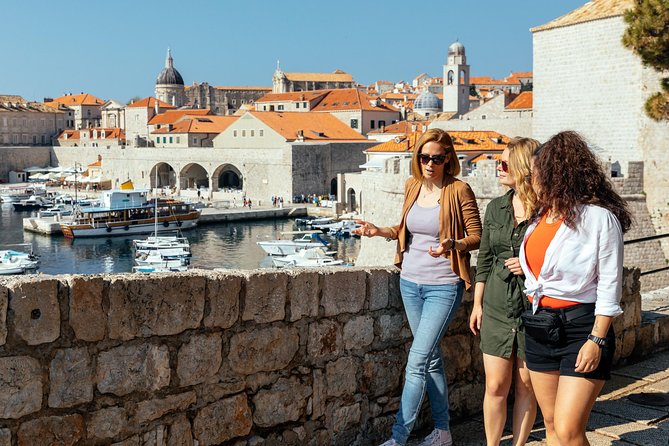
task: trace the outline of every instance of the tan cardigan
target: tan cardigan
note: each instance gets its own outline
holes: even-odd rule
[[[452,238],[465,245],[463,250],[446,251],[444,255],[449,258],[453,270],[465,283],[467,291],[471,286],[472,280],[470,276],[470,256],[469,251],[478,249],[481,238],[482,229],[477,202],[473,192],[468,184],[449,175],[445,175],[440,200],[440,241]],[[390,238],[398,240],[395,264],[400,269],[407,241],[406,219],[409,211],[417,199],[422,183],[411,176],[405,184],[405,196],[401,220],[399,224],[390,228],[392,234]]]

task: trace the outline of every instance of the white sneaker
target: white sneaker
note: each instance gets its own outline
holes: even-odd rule
[[[438,429],[434,429],[418,446],[452,446],[453,444],[452,436],[450,431]]]
[[[395,440],[391,438],[379,446],[401,446]]]

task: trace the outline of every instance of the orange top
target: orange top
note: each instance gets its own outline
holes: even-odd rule
[[[525,252],[527,264],[534,277],[538,276],[543,265],[547,249],[563,222],[562,218],[554,223],[550,223],[546,222],[547,212],[542,218],[528,238],[525,247]],[[558,308],[566,308],[574,305],[578,305],[578,302],[556,299],[545,295],[541,297],[539,307]],[[532,297],[528,295],[528,299],[532,302]]]

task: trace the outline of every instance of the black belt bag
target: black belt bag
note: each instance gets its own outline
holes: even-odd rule
[[[593,313],[595,304],[581,304],[576,306],[570,307],[563,309],[551,309],[539,308],[535,314],[531,309],[526,310],[521,316],[522,325],[526,334],[538,342],[557,344],[561,342],[565,338],[564,323],[582,316]]]

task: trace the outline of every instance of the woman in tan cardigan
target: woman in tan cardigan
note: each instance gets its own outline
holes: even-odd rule
[[[448,390],[439,343],[461,302],[463,291],[471,287],[469,251],[479,248],[481,233],[481,224],[475,196],[467,184],[455,178],[461,170],[450,135],[439,129],[431,129],[422,136],[415,149],[412,161],[412,177],[406,181],[404,203],[400,223],[392,227],[378,227],[369,222],[359,221],[362,226],[355,232],[369,237],[379,236],[397,240],[396,265],[401,268],[400,289],[406,313],[414,338],[408,358],[400,407],[390,440],[381,446],[405,445],[415,422],[426,392],[429,397],[435,429],[419,446],[451,446],[452,440],[449,425]]]

